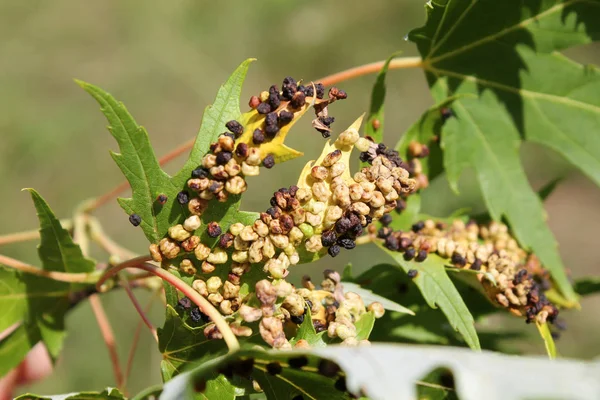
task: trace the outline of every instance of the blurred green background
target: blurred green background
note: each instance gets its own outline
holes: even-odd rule
[[[0,213],[0,234],[31,229],[38,226],[34,210],[22,187],[34,187],[46,198],[60,218],[66,218],[82,200],[102,194],[123,180],[107,151],[116,147],[96,103],[73,82],[73,77],[97,84],[124,101],[135,118],[147,128],[158,156],[196,135],[203,109],[212,101],[219,86],[242,60],[251,56],[259,59],[251,67],[244,90],[243,104],[249,96],[289,75],[309,81],[354,66],[379,60],[400,49],[408,56],[417,55],[415,46],[403,39],[408,31],[424,22],[423,1],[368,2],[355,0],[325,2],[305,1],[218,2],[177,0],[167,2],[123,1],[30,0],[18,2],[4,0],[0,2],[0,175],[3,189]],[[527,144],[522,150],[524,162],[536,187],[559,175],[568,177],[547,201],[549,222],[560,244],[560,251],[574,278],[598,273],[597,227],[600,223],[600,190],[553,153]],[[55,393],[98,388],[114,384],[109,359],[88,303],[84,303],[67,317],[69,334],[53,376],[26,388],[41,393]],[[421,70],[402,70],[389,73],[385,141],[393,144],[432,102]],[[289,138],[290,145],[305,152],[306,157],[289,162],[275,171],[253,179],[242,207],[253,210],[266,209],[270,192],[293,183],[303,164],[318,154],[323,141],[307,119],[300,121]],[[581,311],[564,312],[569,328],[558,343],[561,355],[588,358],[600,355],[600,298],[583,299]],[[441,216],[466,205],[481,210],[481,201],[471,176],[463,176],[460,198],[451,193],[444,182],[437,182],[425,195],[425,206],[430,213]],[[138,318],[123,292],[101,296],[117,335],[120,358],[126,360]],[[367,109],[374,76],[367,76],[338,85],[349,93],[349,99],[330,107],[339,132]],[[160,356],[147,330],[143,330],[128,388],[131,394],[159,380]],[[143,254],[147,248],[142,233],[130,225],[115,201],[96,212],[111,236],[130,249]],[[323,267],[340,269],[351,259],[357,272],[387,258],[369,246],[294,271],[297,277],[307,272],[318,278]],[[1,254],[38,264],[34,242],[2,247]],[[498,324],[522,327],[531,333],[531,339],[519,345],[528,352],[542,354],[543,348],[531,327],[516,319],[500,318]],[[569,51],[569,55],[582,62],[600,64],[600,46],[590,46]],[[151,315],[156,326],[162,325],[163,311],[157,301]],[[167,166],[169,172],[177,171],[183,157]],[[136,293],[144,304],[149,296],[142,291]],[[97,258],[105,261],[105,253],[95,252]]]

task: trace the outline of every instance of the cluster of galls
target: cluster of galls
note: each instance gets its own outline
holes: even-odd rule
[[[321,283],[321,289],[317,290],[310,277],[304,276],[302,280],[303,288],[296,291],[310,307],[313,326],[317,332],[326,330],[329,338],[342,340],[341,345],[355,346],[369,343],[367,339],[358,340],[355,324],[366,312],[371,311],[376,318],[382,317],[385,311],[382,304],[378,302],[373,302],[366,307],[360,295],[352,292],[344,292],[339,273],[331,270],[324,270],[324,279]],[[307,347],[309,343],[303,343],[299,341],[295,347]]]
[[[327,115],[327,105],[335,101],[348,98],[346,92],[335,87],[329,88],[328,99],[324,99],[325,89],[322,83],[304,85],[300,84],[292,77],[285,77],[280,90],[276,85],[272,85],[268,91],[263,91],[257,96],[251,96],[249,106],[260,114],[265,115],[264,127],[256,129],[252,136],[252,142],[256,145],[272,140],[279,131],[280,127],[290,122],[294,118],[294,113],[301,109],[305,104],[315,100],[315,112],[317,116],[312,125],[325,137],[330,137],[330,127],[335,119]]]
[[[307,252],[318,252],[325,247],[331,256],[336,257],[342,248],[351,249],[355,247],[355,239],[363,233],[363,229],[374,219],[378,219],[396,208],[401,196],[409,194],[416,189],[416,181],[410,178],[407,170],[402,167],[402,161],[396,152],[381,144],[376,144],[365,138],[360,138],[355,129],[351,128],[341,134],[334,144],[334,150],[326,154],[312,166],[301,184],[297,197],[306,209],[307,221],[314,227],[313,234],[305,244]],[[348,155],[354,145],[361,151],[361,159],[372,164],[362,169],[351,178],[347,169]]]
[[[233,315],[235,319],[231,326],[236,335],[249,336],[253,330],[241,323],[259,321],[259,330],[264,340],[274,347],[280,348],[290,346],[282,329],[285,323],[301,324],[306,308],[310,307],[315,312],[318,329],[331,329],[330,335],[352,342],[353,323],[366,310],[359,296],[352,294],[342,294],[330,305],[331,291],[311,291],[306,288],[298,292],[285,279],[289,266],[297,264],[302,254],[322,252],[325,247],[330,255],[336,256],[342,248],[350,249],[355,247],[355,239],[371,221],[394,209],[400,196],[415,191],[416,183],[400,165],[401,161],[396,153],[359,136],[356,125],[341,134],[334,144],[326,146],[326,150],[317,162],[306,167],[297,186],[279,189],[271,199],[271,207],[250,225],[233,223],[225,233],[216,221],[209,223],[206,232],[210,237],[218,238],[217,245],[212,249],[201,242],[200,237],[194,234],[201,226],[201,216],[207,208],[210,197],[216,195],[210,187],[226,178],[223,191],[234,193],[226,188],[230,181],[240,175],[227,172],[233,169],[243,176],[248,167],[258,168],[259,148],[250,148],[240,167],[238,150],[242,143],[233,151],[233,137],[224,133],[211,148],[212,152],[204,158],[202,167],[195,170],[193,178],[188,181],[188,187],[199,194],[190,199],[187,192],[180,193],[177,200],[182,204],[186,204],[191,215],[182,223],[169,228],[167,237],[149,247],[154,262],[180,259],[179,268],[186,275],[211,274],[220,266],[230,265],[226,279],[223,274],[193,280],[193,287],[225,315]],[[274,281],[262,280],[256,284],[256,298],[260,306],[255,308],[243,302],[240,292],[242,276],[250,270],[252,264],[263,264],[263,271]],[[364,152],[376,147],[375,156],[367,161],[371,163],[351,178],[348,167],[350,152],[355,145]],[[221,333],[210,323],[204,328],[207,338],[221,338]],[[228,128],[235,134],[244,130],[235,123],[227,123]],[[339,278],[331,287],[339,285]],[[312,302],[317,295],[321,300]],[[308,303],[304,296],[312,297]]]
[[[542,268],[534,255],[529,254],[519,246],[517,242],[510,234],[506,225],[495,222],[485,225],[479,225],[473,221],[466,224],[461,220],[454,220],[451,225],[431,220],[426,220],[415,223],[410,231],[395,231],[385,226],[378,231],[377,236],[383,240],[386,248],[403,253],[406,260],[424,261],[428,253],[436,253],[441,257],[450,259],[450,263],[458,268],[469,269],[486,273],[478,275],[489,297],[497,304],[520,316],[525,316],[527,322],[554,322],[559,311],[545,296],[543,292],[547,275],[541,275]]]
[[[261,336],[265,342],[275,348],[288,349],[292,347],[285,335],[286,326],[295,327],[303,323],[309,310],[312,317],[312,323],[318,333],[326,329],[330,338],[340,340],[342,344],[350,346],[354,345],[367,344],[368,340],[356,340],[357,333],[355,323],[368,311],[372,311],[377,319],[384,314],[384,307],[379,303],[375,302],[366,307],[359,295],[351,292],[344,293],[339,274],[327,269],[324,273],[325,278],[321,284],[322,290],[317,290],[308,277],[303,278],[303,288],[296,288],[283,279],[277,279],[272,282],[266,279],[258,282],[255,287],[255,300],[253,305],[243,304],[239,310],[239,316],[245,323],[251,323],[259,321],[259,329]],[[296,343],[295,348],[309,348],[309,344],[304,340],[300,340]]]

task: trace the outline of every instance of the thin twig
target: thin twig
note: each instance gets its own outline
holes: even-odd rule
[[[97,218],[88,215],[87,220],[90,231],[91,238],[103,248],[108,253],[112,256],[116,256],[122,259],[130,259],[138,256],[139,255],[121,246],[114,241],[106,234]]]
[[[124,378],[123,387],[126,388],[127,384],[133,364],[134,359],[142,328],[144,322],[141,318],[137,325],[133,336],[133,340],[132,345],[129,352],[126,366]],[[150,310],[156,297],[153,295],[148,302],[148,303],[143,311],[147,314]]]
[[[144,311],[141,307],[134,294],[129,284],[130,283],[123,279],[121,281],[122,285],[140,317],[143,322],[149,329],[154,338],[158,343],[158,338],[156,329],[149,320]]]
[[[0,264],[23,272],[63,282],[78,283],[96,283],[101,272],[97,271],[89,273],[71,273],[45,270],[22,262],[12,258],[0,254]]]
[[[205,298],[181,279],[163,269],[147,263],[151,258],[148,256],[140,256],[120,264],[106,271],[96,284],[98,291],[101,291],[101,287],[104,282],[121,271],[126,268],[138,268],[152,273],[166,281],[180,291],[199,307],[201,311],[211,319],[221,333],[230,351],[234,351],[239,349],[239,342],[224,318],[216,308]]]
[[[39,230],[35,229],[36,230],[32,230],[3,235],[0,236],[0,246],[3,245],[25,241],[34,240],[40,237]],[[70,230],[73,224],[71,220],[61,220],[60,222],[64,229]]]
[[[326,86],[328,86],[369,74],[379,72],[383,67],[386,61],[380,61],[356,67],[330,75],[316,81],[321,83]],[[424,66],[421,57],[404,57],[392,60],[389,65],[388,69],[396,69],[415,68]]]
[[[115,377],[117,387],[123,389],[123,374],[120,366],[118,354],[116,349],[116,345],[112,329],[99,298],[95,293],[89,297],[89,300],[91,305],[103,337],[105,343],[108,349]]]

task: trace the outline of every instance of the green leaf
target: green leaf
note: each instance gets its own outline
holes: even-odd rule
[[[314,327],[312,320],[310,308],[307,308],[303,321],[300,325],[296,333],[295,337],[290,340],[290,342],[294,347],[299,340],[306,340],[311,347],[323,347],[327,346],[327,342],[323,339],[327,339],[325,335],[327,331],[322,331],[317,333]]]
[[[464,345],[459,334],[451,327],[443,313],[438,309],[433,309],[424,301],[423,296],[418,288],[406,274],[395,266],[390,264],[378,264],[359,275],[354,281],[380,295],[403,304],[415,312],[415,316],[394,312],[386,312],[383,317],[377,320],[370,340],[377,342],[407,342]],[[481,294],[459,281],[454,281],[455,285],[476,321],[499,310],[495,307]]]
[[[450,97],[431,107],[404,133],[395,147],[403,159],[409,159],[408,148],[412,141],[427,145],[430,152],[428,156],[421,161],[422,169],[431,181],[440,175],[443,171],[443,155],[439,144],[443,126],[445,121],[443,110],[451,106],[456,97]]]
[[[109,387],[101,392],[91,392],[85,391],[81,392],[77,392],[59,395],[43,396],[29,393],[19,396],[14,400],[91,400],[95,399],[104,400],[125,400],[126,398],[118,389]]]
[[[343,281],[342,284],[343,284],[344,292],[353,292],[359,294],[365,304],[369,304],[373,302],[377,302],[381,303],[386,310],[398,312],[415,316],[415,314],[413,311],[397,303],[377,294],[366,288],[361,287],[359,284],[348,282]]]
[[[75,273],[81,273],[94,271],[95,262],[84,257],[80,247],[74,243],[68,231],[62,227],[61,223],[55,216],[46,201],[33,189],[27,189],[30,193],[36,209],[40,224],[40,231],[41,243],[38,249],[38,253],[43,265],[43,269],[50,271],[57,271]]]
[[[424,298],[430,307],[435,308],[439,307],[446,316],[451,326],[461,334],[467,343],[472,349],[479,350],[480,346],[476,331],[474,325],[474,320],[463,300],[460,294],[446,273],[444,260],[440,257],[434,254],[430,254],[425,261],[419,263],[412,261],[405,261],[401,253],[389,251],[382,246],[378,244],[385,252],[389,254],[400,267],[406,272],[412,269],[417,269],[418,274],[413,280],[421,292]]]
[[[0,265],[0,308],[2,312],[0,315],[0,333],[14,324],[22,320],[23,316],[27,313],[27,306],[28,304],[26,292],[27,289],[25,284],[19,277],[15,270]]]
[[[389,226],[395,230],[409,230],[414,223],[421,219],[421,213],[420,215],[421,205],[421,197],[418,193],[414,193],[409,196],[406,200],[406,206],[404,210],[400,213],[398,215],[394,215],[391,223]]]
[[[600,277],[596,276],[594,277],[589,277],[576,280],[575,285],[575,289],[577,293],[583,296],[584,295],[594,294],[600,292]]]
[[[182,374],[165,384],[161,400],[189,398],[194,394],[194,387],[201,388],[203,383],[220,371],[231,371],[234,378],[249,374],[260,384],[268,399],[288,399],[300,394],[305,399],[341,399],[350,398],[349,393],[335,388],[335,382],[344,376],[348,391],[355,396],[361,395],[373,399],[414,399],[428,381],[437,381],[431,376],[442,368],[454,378],[449,382],[438,377],[440,383],[453,384],[457,396],[462,400],[546,398],[559,399],[571,399],[576,392],[579,399],[596,399],[600,384],[596,378],[600,372],[600,362],[561,360],[548,361],[537,357],[516,357],[486,351],[476,352],[458,348],[380,344],[374,344],[368,347],[348,347],[334,346],[314,349],[310,351],[273,351],[245,350],[210,360],[191,371]],[[318,366],[324,358],[340,366],[342,371],[330,378],[318,373]],[[281,374],[272,375],[266,372],[266,366],[276,361],[281,367]],[[302,368],[290,368],[290,360],[302,357],[309,363]],[[523,371],[527,371],[527,384],[516,384],[523,381]],[[447,390],[447,386],[435,388]]]
[[[536,321],[536,326],[540,335],[544,342],[547,353],[550,359],[555,359],[557,356],[557,351],[555,346],[554,339],[552,336],[548,323],[541,324]]]
[[[438,400],[459,400],[454,390],[454,379],[451,371],[445,368],[437,368],[425,376],[417,387],[419,399]]]
[[[373,329],[375,322],[375,317],[373,312],[367,312],[360,317],[354,324],[356,328],[356,340],[368,340]]]
[[[473,95],[477,98],[459,98],[452,104],[456,117],[445,123],[442,144],[449,181],[455,189],[461,172],[468,166],[474,169],[490,213],[494,219],[507,218],[521,244],[535,252],[550,271],[560,289],[571,303],[576,304],[576,296],[567,279],[552,235],[545,222],[545,213],[539,200],[529,185],[521,165],[518,152],[522,138],[548,146],[562,155],[600,185],[600,137],[595,133],[600,122],[600,78],[596,68],[578,65],[556,51],[598,40],[599,35],[596,24],[600,16],[600,2],[593,0],[557,0],[540,2],[535,0],[477,1],[448,0],[432,3],[425,26],[411,32],[410,38],[416,42],[423,59],[425,72],[434,97],[437,103],[456,95]]]
[[[209,147],[225,129],[226,122],[241,118],[239,106],[241,87],[252,59],[242,63],[219,90],[213,105],[208,107],[189,158],[179,173],[173,178],[161,169],[145,129],[139,126],[123,105],[106,92],[96,86],[80,81],[76,82],[96,99],[110,124],[109,130],[118,143],[121,154],[111,153],[114,159],[121,169],[132,187],[132,198],[118,200],[121,207],[130,215],[134,213],[142,217],[141,227],[148,240],[152,243],[157,243],[166,233],[169,227],[179,222],[188,215],[188,210],[175,201],[178,193],[183,190],[192,170],[201,164],[202,157],[209,151]],[[203,224],[195,234],[207,239],[204,233],[208,222],[219,221],[225,231],[233,221],[242,218],[256,218],[257,214],[239,212],[240,196],[231,196],[226,203],[214,202],[207,212],[202,215]],[[165,194],[169,200],[162,206],[155,201],[159,194]]]
[[[402,52],[396,52],[389,57],[385,62],[377,77],[371,93],[371,104],[365,127],[365,134],[371,136],[377,144],[383,141],[384,119],[384,103],[386,92],[385,80],[390,62],[395,58],[399,56]]]
[[[172,206],[181,208],[178,203],[170,201],[158,209],[154,207],[156,197],[160,194],[166,194],[170,199],[174,199],[174,195],[179,191],[173,184],[170,178],[161,168],[151,145],[145,128],[139,126],[122,103],[100,88],[91,84],[79,80],[75,81],[98,102],[109,123],[108,129],[118,143],[121,153],[111,152],[111,155],[129,182],[132,190],[132,198],[127,199],[123,198],[118,199],[120,205],[130,215],[134,213],[141,217],[141,227],[150,242],[157,243],[172,224],[170,218]]]
[[[225,131],[225,125],[228,121],[235,120],[239,120],[241,113],[239,106],[242,86],[247,74],[250,65],[255,59],[251,58],[246,60],[233,72],[225,83],[220,87],[214,102],[205,109],[200,128],[189,157],[184,166],[177,174],[175,179],[179,186],[182,186],[189,178],[192,171],[201,164],[201,160],[209,150],[209,146],[217,140],[219,135]]]
[[[226,349],[225,343],[221,340],[210,340],[206,338],[203,332],[203,326],[193,327],[184,322],[176,310],[169,304],[167,304],[166,311],[166,318],[163,327],[157,330],[159,341],[159,350],[162,354],[161,369],[163,380],[167,381],[171,379],[180,372],[185,367],[194,361],[197,362],[204,357],[224,352]]]
[[[0,341],[0,357],[3,361],[0,365],[0,376],[3,376],[12,369],[18,366],[28,353],[41,339],[40,333],[35,324],[27,325],[21,322],[14,330]]]
[[[553,179],[546,184],[539,190],[538,191],[538,195],[542,201],[546,201],[546,200],[554,191],[560,182],[564,179],[561,177]]]
[[[558,286],[567,298],[575,299],[575,295],[567,279],[562,262],[558,253],[556,242],[546,222],[546,215],[541,201],[535,192],[530,187],[519,160],[518,147],[519,138],[517,132],[511,132],[510,121],[502,116],[502,111],[498,111],[494,117],[495,130],[481,131],[488,114],[483,110],[475,110],[492,100],[485,92],[479,100],[466,99],[453,102],[456,117],[446,123],[443,139],[447,172],[450,181],[456,181],[466,162],[472,163],[481,185],[483,196],[492,219],[499,220],[505,216],[511,227],[514,235],[524,248],[530,248],[540,259],[544,265],[551,273]]]
[[[0,276],[2,284],[0,288],[0,307],[3,311],[0,324],[2,330],[14,325],[14,331],[0,341],[0,353],[4,361],[0,366],[0,376],[19,364],[31,348],[39,341],[43,341],[53,361],[60,352],[65,334],[64,317],[70,306],[70,294],[85,287],[80,284],[69,284],[30,274],[20,273],[14,270],[0,268]],[[41,242],[38,251],[43,270],[76,273],[90,273],[94,270],[95,262],[84,257],[79,247],[72,240],[68,232],[64,229],[43,198],[34,189],[28,189],[32,197],[39,218]]]

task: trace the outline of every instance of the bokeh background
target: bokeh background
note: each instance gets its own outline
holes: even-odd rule
[[[379,60],[400,49],[408,56],[417,54],[413,44],[404,40],[405,33],[424,22],[423,1],[366,2],[357,0],[288,2],[272,0],[237,2],[174,0],[168,2],[43,0],[16,1],[2,0],[0,4],[0,179],[1,185],[0,234],[36,228],[37,220],[28,195],[20,191],[23,187],[35,187],[47,200],[60,218],[66,218],[81,201],[104,193],[123,179],[107,150],[117,148],[96,103],[73,82],[73,77],[97,84],[124,101],[139,123],[147,128],[158,156],[195,136],[204,108],[212,101],[219,86],[243,59],[256,56],[244,88],[243,99],[289,75],[309,81],[354,66]],[[555,154],[531,145],[524,145],[522,156],[535,188],[558,176],[567,177],[547,201],[548,220],[560,244],[560,251],[574,278],[598,273],[600,252],[596,231],[600,221],[600,190]],[[67,319],[69,334],[54,374],[43,381],[22,389],[45,393],[95,389],[114,384],[109,359],[88,303],[83,303]],[[385,140],[393,144],[432,102],[421,70],[402,70],[389,73]],[[292,147],[303,150],[307,155],[254,179],[242,207],[262,211],[272,191],[291,184],[306,161],[317,155],[323,141],[305,118],[294,129],[289,140]],[[560,352],[568,357],[591,358],[600,355],[600,297],[584,298],[581,311],[564,312],[569,328],[558,343]],[[425,194],[425,206],[431,214],[443,216],[462,206],[481,210],[481,199],[471,176],[467,173],[462,180],[460,197],[452,194],[443,180]],[[101,296],[117,335],[120,358],[126,360],[138,318],[123,292]],[[131,394],[160,380],[159,369],[160,355],[148,332],[143,329],[128,387]],[[368,109],[373,75],[340,84],[350,98],[331,107],[339,131]],[[147,248],[142,233],[131,226],[115,201],[96,212],[110,235],[125,246],[141,254]],[[308,272],[317,278],[324,267],[340,269],[351,260],[357,272],[386,259],[384,255],[367,246],[301,269],[295,276]],[[532,335],[518,346],[529,353],[541,354],[544,350],[532,327],[514,319],[502,318],[497,324],[526,328]],[[35,242],[0,247],[0,253],[37,264]],[[589,46],[570,50],[568,54],[581,62],[600,64],[600,46]],[[162,325],[163,311],[158,301],[150,315],[157,326]],[[174,173],[184,158],[173,161],[166,169]],[[136,294],[144,304],[149,296],[142,290]],[[98,260],[106,259],[102,252],[94,252]]]

